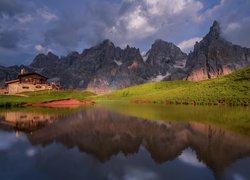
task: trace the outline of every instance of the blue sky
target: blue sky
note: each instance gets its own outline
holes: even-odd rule
[[[184,52],[189,52],[192,48],[195,41],[199,41],[209,30],[209,28],[214,20],[218,20],[221,25],[223,35],[226,39],[235,43],[246,47],[250,47],[250,0],[71,0],[0,0],[0,65],[29,64],[38,53],[46,53],[50,51],[60,56],[65,55],[71,51],[75,51],[82,52],[83,49],[96,45],[105,39],[109,39],[119,46],[124,47],[128,44],[140,48],[141,52],[145,52],[150,48],[152,43],[157,39],[162,39],[177,44]]]

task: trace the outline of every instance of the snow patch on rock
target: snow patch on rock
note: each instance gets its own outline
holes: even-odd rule
[[[118,66],[122,66],[120,65],[124,64],[120,61],[114,60],[114,61]]]
[[[175,68],[184,68],[186,64],[186,60],[181,61],[175,62],[176,63],[172,66]]]
[[[150,80],[150,82],[158,82],[162,81],[162,80],[170,75],[171,75],[171,74],[167,72],[166,75],[162,75],[160,74]]]
[[[148,58],[148,56],[150,55],[146,54],[142,56],[144,62],[146,62]]]
[[[184,68],[186,66],[184,65],[178,65],[180,64],[176,65],[178,64],[172,66],[175,68]]]

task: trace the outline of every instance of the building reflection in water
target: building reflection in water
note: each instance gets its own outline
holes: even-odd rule
[[[47,124],[51,124],[52,123],[58,119],[58,115],[54,115],[43,113],[32,112],[14,111],[9,111],[5,112],[1,112],[0,115],[0,123],[2,127],[12,127],[17,131],[16,135],[18,136],[18,132],[20,131],[31,132],[46,126]]]

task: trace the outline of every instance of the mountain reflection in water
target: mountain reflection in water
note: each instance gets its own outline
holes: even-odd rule
[[[228,167],[238,160],[250,156],[250,138],[215,127],[198,123],[188,122],[190,123],[166,122],[149,121],[136,117],[128,116],[99,107],[93,109],[77,112],[68,116],[36,115],[35,119],[32,113],[16,113],[12,112],[6,113],[1,113],[0,118],[0,127],[8,131],[15,130],[19,130],[33,133],[27,133],[26,135],[30,143],[35,147],[41,145],[44,147],[51,145],[55,142],[63,145],[69,149],[77,147],[80,152],[89,154],[96,158],[102,162],[108,162],[113,157],[117,156],[121,153],[129,157],[128,155],[135,155],[140,152],[141,148],[145,148],[155,162],[160,165],[166,162],[170,162],[177,159],[185,163],[189,163],[195,166],[202,167],[207,167],[212,170],[215,177],[219,177]],[[24,123],[21,127],[19,122],[29,122],[28,119],[32,119],[32,122],[41,122],[31,126]],[[26,121],[20,119],[20,115]],[[196,156],[192,156],[194,153],[195,150]],[[19,118],[15,121],[15,117]]]

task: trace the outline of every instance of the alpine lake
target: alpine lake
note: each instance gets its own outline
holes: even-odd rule
[[[26,180],[30,179],[41,180],[69,179],[104,180],[179,180],[183,179],[192,180],[210,180],[215,179],[238,180],[250,180],[250,108],[246,107],[173,105],[141,105],[121,103],[111,103],[107,104],[100,104],[72,109],[58,108],[28,108],[0,109],[0,180]]]

